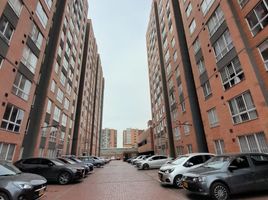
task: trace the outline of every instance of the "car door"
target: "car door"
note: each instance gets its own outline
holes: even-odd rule
[[[253,166],[250,166],[247,156],[236,156],[231,162],[228,168],[228,176],[226,180],[230,188],[233,192],[237,193],[245,191],[250,191],[254,189],[255,189],[254,178],[254,171],[252,167]]]
[[[31,159],[27,159],[23,161],[22,168],[21,170],[24,172],[32,173],[36,174],[40,174],[39,170],[38,169],[40,163],[40,159],[38,158],[29,158]]]
[[[40,175],[41,175],[47,179],[50,180],[56,180],[58,175],[58,173],[56,167],[54,163],[48,159],[42,158],[40,164],[39,168],[40,170]]]
[[[158,161],[157,159],[156,166],[154,167],[159,168],[167,162],[167,157],[165,156],[159,156]]]
[[[156,156],[152,157],[151,159],[149,159],[148,163],[150,167],[151,168],[155,168],[157,164],[159,157],[160,156]]]
[[[254,155],[250,155],[250,159],[254,167],[254,177],[257,190],[258,189],[263,190],[267,190],[268,188],[268,155],[260,154],[256,154]]]

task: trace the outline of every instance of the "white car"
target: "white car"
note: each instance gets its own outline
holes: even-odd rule
[[[191,153],[193,154],[188,154],[180,156],[173,161],[166,164],[161,167],[158,173],[160,182],[163,184],[168,185],[173,185],[176,187],[180,187],[181,185],[181,179],[184,173],[185,173],[201,165],[215,155],[208,153]]]
[[[147,169],[160,168],[161,166],[167,162],[172,160],[172,158],[168,158],[167,156],[163,155],[156,155],[152,156],[148,158],[137,163],[137,165],[136,165],[138,169]]]

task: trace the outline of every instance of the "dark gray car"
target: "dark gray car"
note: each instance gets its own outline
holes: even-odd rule
[[[0,161],[0,199],[2,200],[29,199],[33,200],[41,198],[43,196],[46,189],[47,180],[43,177],[35,174],[25,173],[23,173],[13,165],[10,163],[4,161]]]
[[[268,155],[259,153],[242,153],[240,154],[226,155],[216,156],[212,158],[207,162],[203,165],[185,174],[182,179],[183,183],[183,187],[189,191],[205,195],[210,195],[212,199],[221,200],[227,200],[230,194],[246,192],[260,190],[268,190]]]

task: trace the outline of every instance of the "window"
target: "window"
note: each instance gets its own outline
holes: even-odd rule
[[[0,55],[0,69],[1,69],[4,58]]]
[[[257,117],[257,112],[251,96],[250,92],[246,92],[246,93],[236,97],[229,101],[229,106],[233,121],[234,124],[236,124],[251,120],[256,119]]]
[[[63,114],[62,117],[62,121],[61,122],[62,126],[66,127],[67,123],[67,115]]]
[[[224,142],[223,140],[215,140],[214,143],[215,146],[215,150],[216,154],[220,155],[225,153],[225,149]]]
[[[59,88],[57,92],[57,96],[56,98],[61,104],[63,102],[64,94],[60,88]]]
[[[50,90],[54,93],[55,93],[56,85],[55,81],[53,80],[52,79],[51,85],[51,89]]]
[[[178,61],[177,60],[178,54],[177,56],[177,51],[175,51],[175,53],[173,55],[174,62]]]
[[[184,155],[184,147],[182,146],[176,146],[176,149],[177,155]]]
[[[51,127],[49,139],[50,142],[56,142],[58,129],[55,127]]]
[[[200,44],[198,37],[193,44],[194,53],[197,54],[195,53],[199,53],[198,52],[200,49],[200,47],[201,49]]]
[[[255,166],[268,166],[268,156],[266,155],[260,155],[256,154],[258,155],[251,155],[250,157],[252,161]]]
[[[64,100],[64,108],[67,110],[69,110],[69,106],[70,102],[66,97]]]
[[[187,19],[189,17],[192,11],[192,4],[190,3],[186,9],[186,13]]]
[[[240,61],[239,60],[237,56],[236,58],[231,61],[231,63],[230,63],[222,69],[220,71],[222,83],[224,87],[225,90],[227,90],[240,82],[244,79],[244,73],[241,67]]]
[[[211,95],[212,94],[210,85],[209,81],[208,81],[203,84],[205,85],[202,85],[204,96],[205,98]]]
[[[10,41],[14,31],[14,27],[11,24],[6,18],[3,14],[2,17],[0,19],[0,35],[2,35],[8,42]]]
[[[171,43],[173,49],[175,46],[176,41],[174,37],[173,36]]]
[[[268,153],[268,144],[266,139],[265,136],[264,132],[257,132],[259,133],[254,133],[249,135],[239,136],[238,138],[240,147],[240,151],[243,152],[257,152]]]
[[[30,34],[30,36],[32,40],[36,45],[40,50],[42,44],[43,38],[43,36],[40,32],[35,24],[33,22],[32,30]]]
[[[233,47],[233,45],[229,30],[227,29],[223,34],[214,44],[215,45],[213,45],[216,58],[217,62],[218,61],[226,55]]]
[[[51,9],[52,5],[52,0],[45,0],[45,2],[49,10]]]
[[[59,122],[60,115],[61,113],[60,109],[56,106],[55,106],[53,118],[55,121]]]
[[[20,0],[8,0],[8,1],[10,5],[18,16],[19,16],[22,8],[22,4]]]
[[[189,135],[190,131],[190,126],[188,122],[185,122],[183,126],[184,127],[184,131],[185,135]]]
[[[14,83],[13,82],[12,92],[16,95],[20,97],[25,100],[28,100],[30,92],[31,86],[31,82],[25,78],[22,74],[18,73],[16,74],[18,75],[16,75]]]
[[[15,144],[9,144],[0,142],[0,160],[4,160],[11,161],[13,160],[13,157],[15,149]]]
[[[186,112],[186,108],[185,101],[184,101],[182,102],[181,103],[181,110],[182,112]]]
[[[268,23],[268,1],[266,0],[262,0],[246,17],[247,18],[248,24],[253,35],[254,36],[258,33],[265,28]]]
[[[241,8],[242,8],[247,4],[249,0],[238,0],[238,2]]]
[[[177,140],[181,139],[181,136],[179,127],[176,127],[174,130],[175,136],[175,140]]]
[[[20,127],[23,119],[24,113],[24,111],[10,104],[7,105],[2,121],[1,125],[1,129],[2,128],[9,131],[18,132],[20,131]]]
[[[187,144],[187,147],[188,153],[193,153],[192,145],[191,144]],[[203,163],[203,162],[204,161],[200,162]]]
[[[47,109],[46,112],[50,114],[51,114],[52,103],[51,100],[48,99],[47,105]]]
[[[66,91],[68,95],[72,95],[71,94],[72,89],[70,84],[68,83],[67,82],[67,87]]]
[[[191,23],[189,27],[190,35],[192,35],[196,28],[196,25],[195,18]]]
[[[26,45],[24,48],[23,53],[22,60],[21,60],[24,65],[34,74],[35,72],[37,61],[38,60],[36,56],[33,53],[30,48]]]
[[[57,74],[59,70],[59,65],[57,61],[56,61],[54,69]]]
[[[170,56],[169,49],[168,49],[165,55],[165,61],[167,64],[168,59],[169,61]]]
[[[203,13],[203,15],[207,15],[205,14],[207,13],[214,2],[216,0],[203,0],[203,2],[201,4],[201,9]]]
[[[197,64],[199,72],[200,75],[204,73],[206,70],[204,63],[204,60],[202,59],[200,60],[199,60]]]
[[[60,77],[60,83],[64,86],[65,86],[66,78],[66,76],[62,73],[64,72],[61,72]]]
[[[236,158],[230,163],[230,166],[236,166],[237,168],[237,170],[245,168],[249,168],[249,164],[246,156],[240,156]]]
[[[210,127],[214,127],[218,125],[219,123],[218,117],[217,115],[216,108],[214,108],[210,109],[207,113],[208,113],[208,116]]]
[[[261,55],[263,59],[266,71],[268,71],[268,39],[266,39],[258,48]]]
[[[202,164],[204,162],[203,157],[204,156],[199,155],[198,156],[194,156],[187,161],[191,163],[194,165]],[[188,167],[192,167],[190,166],[192,165],[188,166]],[[188,144],[187,147],[188,149]],[[189,149],[188,150],[189,152]]]
[[[209,32],[210,36],[212,36],[217,30],[224,21],[224,15],[220,7],[218,7],[212,15],[208,21],[207,25]]]
[[[48,22],[48,18],[40,2],[38,2],[36,10],[36,13],[43,27],[46,28],[47,22]]]
[[[68,62],[65,56],[63,58],[63,66],[66,71],[68,71]]]

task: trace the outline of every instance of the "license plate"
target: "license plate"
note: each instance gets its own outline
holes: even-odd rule
[[[186,182],[184,182],[182,183],[184,188],[188,188],[188,183]]]

